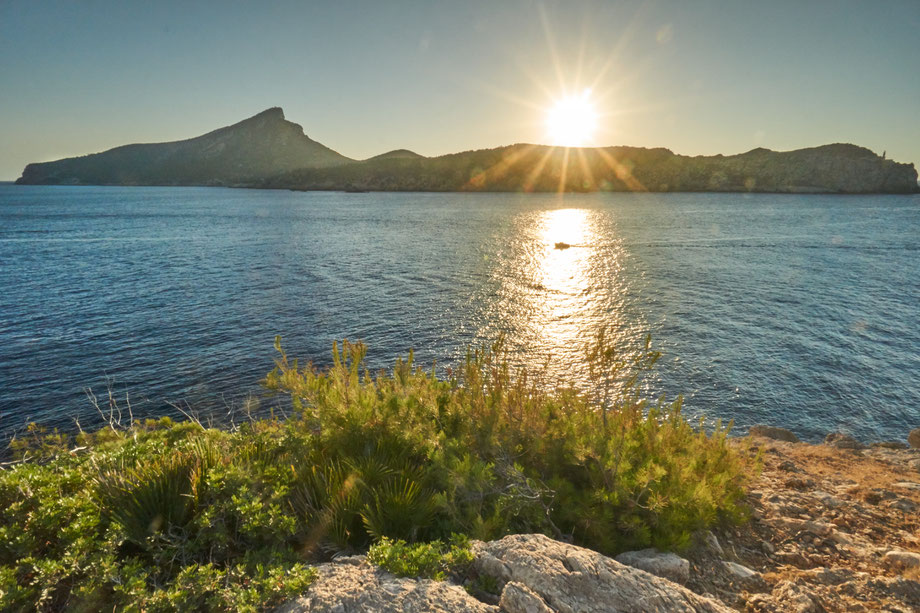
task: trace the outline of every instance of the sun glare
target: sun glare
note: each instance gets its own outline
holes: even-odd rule
[[[584,146],[592,140],[597,126],[597,115],[590,97],[590,90],[586,89],[579,95],[574,95],[558,100],[552,108],[547,111],[546,122],[547,133],[553,145],[567,147],[575,147]]]

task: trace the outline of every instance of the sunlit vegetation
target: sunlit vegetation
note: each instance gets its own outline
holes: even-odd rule
[[[391,373],[368,371],[364,344],[344,342],[333,349],[334,364],[325,371],[287,359],[278,341],[279,360],[264,382],[267,390],[290,395],[295,412],[291,417],[253,420],[233,429],[210,429],[192,421],[152,420],[70,436],[33,431],[12,446],[21,459],[0,473],[0,607],[4,610],[100,610],[129,605],[139,610],[263,610],[306,590],[316,574],[310,565],[340,552],[370,552],[371,561],[396,573],[441,578],[461,571],[469,559],[468,538],[491,539],[510,533],[540,532],[609,553],[654,545],[665,550],[686,547],[695,531],[721,521],[743,520],[742,491],[751,466],[728,446],[724,427],[707,432],[684,421],[678,402],[648,404],[639,396],[640,381],[658,357],[646,341],[631,357],[621,357],[602,335],[585,351],[594,383],[590,392],[548,383],[539,376],[512,368],[500,345],[471,353],[443,378],[415,366],[412,355],[397,361]]]
[[[369,562],[382,568],[398,576],[429,578],[442,581],[450,575],[460,579],[473,560],[469,538],[464,535],[455,535],[446,543],[440,540],[423,543],[409,544],[402,540],[392,540],[384,536],[369,548],[367,556]]]

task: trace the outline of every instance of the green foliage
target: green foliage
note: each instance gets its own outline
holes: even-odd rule
[[[45,462],[28,461],[0,474],[0,609],[14,611],[93,611],[120,608],[150,611],[202,610],[217,611],[261,611],[304,591],[315,574],[293,547],[294,521],[285,510],[284,469],[257,464],[258,445],[266,439],[264,432],[278,432],[278,425],[265,421],[243,434],[203,430],[195,424],[139,423],[130,431],[103,430],[93,435],[81,435],[90,448],[76,453],[57,452]]]
[[[368,372],[362,343],[335,344],[332,367],[324,371],[290,362],[283,352],[264,382],[269,389],[290,394],[296,411],[292,418],[255,420],[231,431],[204,429],[197,423],[148,420],[71,437],[34,426],[12,447],[22,462],[0,470],[0,609],[13,611],[180,610],[264,610],[304,590],[315,574],[307,565],[337,551],[360,551],[371,545],[371,560],[395,573],[439,578],[461,570],[470,557],[468,543],[455,533],[485,540],[516,532],[541,532],[607,553],[651,545],[668,550],[686,545],[694,531],[720,521],[743,520],[743,488],[752,468],[728,444],[726,427],[707,432],[684,421],[679,401],[649,404],[639,396],[639,382],[658,357],[647,341],[632,355],[619,355],[602,334],[585,352],[593,382],[589,392],[547,383],[538,375],[512,369],[500,343],[488,350],[473,352],[444,380],[415,366],[412,354],[396,363],[391,374]]]
[[[448,544],[438,540],[427,543],[409,544],[402,540],[394,541],[385,537],[370,547],[367,555],[368,561],[398,576],[429,578],[442,581],[449,575],[462,576],[473,560],[473,556],[468,536],[453,534]]]
[[[639,396],[640,382],[659,358],[647,339],[632,355],[619,354],[602,331],[585,352],[592,383],[589,392],[547,383],[538,375],[512,369],[500,341],[489,350],[469,352],[463,364],[445,381],[414,366],[412,354],[395,364],[392,375],[368,372],[364,365],[366,347],[346,341],[333,347],[333,366],[325,372],[289,361],[276,339],[280,358],[265,382],[268,388],[289,393],[304,425],[312,432],[314,449],[324,449],[325,459],[302,474],[304,496],[301,517],[319,518],[338,546],[355,545],[384,536],[409,540],[442,538],[454,531],[485,539],[513,532],[541,532],[567,538],[609,554],[646,545],[669,549],[686,547],[693,532],[719,521],[743,520],[742,497],[748,466],[727,444],[727,429],[718,424],[711,433],[687,423],[681,413],[681,400],[651,404]],[[370,480],[355,458],[374,466]],[[398,508],[386,525],[376,516]],[[400,526],[394,523],[396,516],[410,519]]]
[[[172,455],[158,458],[134,467],[127,467],[122,463],[114,468],[102,471],[97,479],[96,489],[104,519],[112,520],[121,527],[127,540],[144,547],[148,539],[156,535],[171,535],[184,530],[196,510],[207,467],[205,459],[195,453],[178,452]]]

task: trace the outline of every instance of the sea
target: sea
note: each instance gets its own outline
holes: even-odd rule
[[[642,381],[642,394],[651,399],[683,397],[687,419],[731,423],[737,435],[758,422],[788,428],[806,440],[816,441],[836,430],[867,441],[901,440],[920,423],[920,195],[648,194],[356,193],[173,187],[20,186],[0,184],[0,435],[20,435],[30,422],[68,431],[98,427],[102,421],[90,397],[107,410],[110,395],[135,418],[191,413],[221,423],[247,413],[284,413],[284,399],[269,395],[259,384],[278,356],[272,345],[278,335],[288,356],[327,367],[335,339],[364,340],[371,370],[386,369],[413,349],[417,365],[442,373],[461,362],[470,350],[502,340],[514,365],[542,373],[543,381],[590,387],[585,354],[601,328],[624,356],[633,355],[648,334],[662,357]]]

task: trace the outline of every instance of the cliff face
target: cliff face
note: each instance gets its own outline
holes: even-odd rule
[[[878,156],[867,149],[851,145],[837,144],[788,152],[775,152],[760,148],[740,155],[692,157],[677,155],[666,149],[623,147],[564,149],[533,145],[515,145],[496,149],[466,152],[433,158],[375,158],[351,165],[323,170],[303,169],[281,174],[262,182],[262,186],[301,189],[348,189],[410,191],[686,191],[825,193],[912,193],[917,191],[917,173],[912,164],[901,164]]]
[[[101,153],[44,163],[28,164],[17,184],[108,184],[131,185],[238,185],[294,169],[308,167],[328,167],[353,161],[306,137],[301,126],[285,120],[282,108],[272,108],[243,121],[189,140],[151,144],[135,144],[118,147]]]

